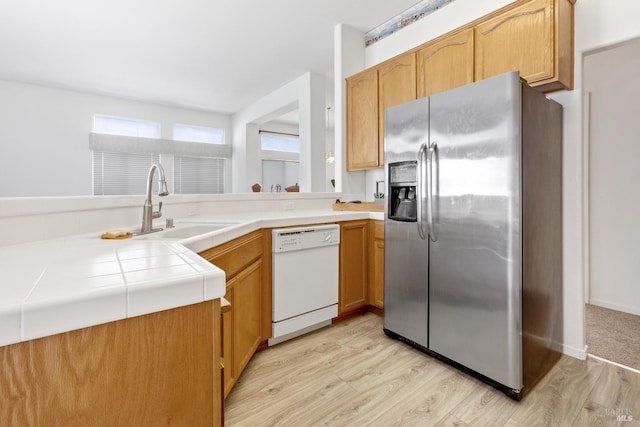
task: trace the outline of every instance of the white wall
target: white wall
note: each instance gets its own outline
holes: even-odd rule
[[[640,216],[640,169],[637,164],[640,157],[640,120],[640,84],[621,84],[621,82],[634,82],[640,74],[640,41],[584,56],[584,91],[590,95],[590,110],[588,146],[589,154],[589,227],[590,289],[588,303],[640,315],[640,265],[637,261],[640,257],[640,228],[637,223]]]
[[[587,256],[585,252],[587,232],[585,225],[585,191],[584,156],[582,132],[582,57],[585,52],[640,36],[640,4],[633,0],[578,0],[575,5],[575,90],[555,93],[551,97],[564,105],[563,164],[563,205],[564,329],[564,353],[583,359],[586,355],[584,331],[584,285],[586,280]],[[489,0],[481,2],[473,0],[458,0],[365,49],[344,44],[340,53],[336,52],[336,61],[348,55],[345,49],[350,49],[353,55],[360,55],[363,50],[367,54],[362,68],[369,67],[460,26],[511,2],[510,0]],[[358,71],[351,69],[349,74],[336,74],[336,81]]]
[[[229,115],[142,102],[67,90],[0,80],[0,197],[29,196],[49,196],[92,195],[92,159],[89,147],[89,133],[92,128],[93,114],[100,114],[156,121],[161,123],[162,138],[171,139],[173,123],[221,128],[225,130],[226,142],[230,144],[231,120]]]
[[[584,289],[588,276],[589,263],[587,250],[588,244],[587,212],[588,170],[585,170],[585,156],[589,152],[584,149],[583,126],[582,66],[584,54],[589,51],[639,37],[640,4],[632,0],[609,0],[605,2],[597,0],[579,0],[575,6],[575,90],[571,92],[561,92],[553,97],[565,106],[563,159],[564,175],[564,263],[565,345],[575,349],[585,348],[584,329]],[[619,248],[608,248],[612,251],[619,251]]]
[[[363,199],[365,192],[365,172],[361,171],[353,172],[347,172],[346,153],[346,85],[345,78],[352,75],[365,68],[364,34],[346,25],[339,24],[334,27],[334,90],[335,96],[334,103],[335,133],[334,131],[336,156],[335,167],[336,191],[343,193],[345,201],[356,199]]]
[[[326,187],[325,180],[326,169],[324,158],[326,143],[326,77],[313,73],[307,73],[280,88],[233,115],[232,121],[233,131],[233,166],[232,170],[233,192],[249,192],[253,184],[261,182],[259,125],[272,120],[284,114],[298,109],[300,118],[299,133],[301,149],[300,154],[300,192],[324,192]]]

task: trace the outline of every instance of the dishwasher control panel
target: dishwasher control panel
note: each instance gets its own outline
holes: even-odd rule
[[[279,229],[272,230],[272,251],[275,253],[301,250],[332,245],[338,245],[340,242],[340,230],[339,225],[327,225]]]

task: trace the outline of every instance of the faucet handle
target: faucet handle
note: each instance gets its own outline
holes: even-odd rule
[[[162,202],[159,202],[159,206],[158,211],[152,212],[152,219],[156,219],[161,217],[162,215],[162,211],[161,213],[162,207]]]

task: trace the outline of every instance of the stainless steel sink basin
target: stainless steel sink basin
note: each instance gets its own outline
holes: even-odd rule
[[[176,224],[175,228],[170,228],[159,232],[142,235],[137,238],[141,239],[176,239],[180,240],[208,233],[237,225],[236,223],[184,223],[182,224]]]

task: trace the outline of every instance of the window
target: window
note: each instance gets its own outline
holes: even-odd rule
[[[100,152],[94,151],[93,156],[94,169],[93,184],[94,195],[141,195],[146,194],[146,179],[149,170],[152,164],[160,162],[159,156],[151,154],[139,154]],[[157,186],[152,187],[157,191]]]
[[[104,134],[141,137],[150,138],[160,138],[160,124],[156,122],[138,120],[95,115],[94,118],[93,132]]]
[[[261,131],[260,134],[262,150],[298,153],[300,152],[300,144],[299,137],[295,135],[276,133]]]
[[[220,129],[182,125],[174,125],[173,139],[177,141],[186,141],[217,144],[224,144],[224,130]]]
[[[176,194],[197,194],[220,193],[224,193],[224,159],[216,158],[180,156],[175,158],[174,163],[174,190]]]
[[[93,195],[142,195],[146,193],[146,182],[149,169],[153,163],[163,162],[169,188],[172,193],[183,194],[224,193],[225,166],[231,154],[231,146],[225,143],[225,135],[223,129],[181,125],[174,125],[174,140],[160,139],[160,124],[156,122],[96,115],[94,118],[93,131],[90,135],[90,145],[93,155]]]
[[[131,150],[123,149],[114,146],[103,149],[93,150],[93,195],[144,195],[146,191],[146,181],[148,172],[153,162],[160,162],[160,156],[152,151],[146,152],[137,152],[132,145]],[[131,137],[160,138],[160,124],[155,122],[96,115],[94,119],[93,129],[95,133]]]
[[[299,179],[299,163],[300,143],[299,136],[289,133],[280,133],[261,130],[260,134],[262,154],[262,192],[279,192],[284,191],[288,187],[298,185]]]
[[[174,190],[176,194],[197,194],[224,193],[225,159],[214,155],[175,155],[174,160]],[[180,141],[213,144],[224,144],[224,130],[220,129],[182,125],[174,125],[173,140]]]
[[[262,178],[263,192],[284,192],[287,187],[297,185],[299,181],[299,161],[269,160],[262,160]]]

